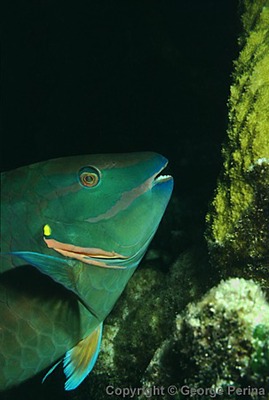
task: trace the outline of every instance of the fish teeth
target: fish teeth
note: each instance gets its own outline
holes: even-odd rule
[[[171,175],[158,175],[160,176],[156,177],[155,182],[169,180],[167,179],[171,179]]]

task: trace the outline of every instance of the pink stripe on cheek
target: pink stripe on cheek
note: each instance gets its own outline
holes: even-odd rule
[[[75,254],[79,254],[84,257],[87,256],[99,258],[106,258],[110,259],[117,258],[124,259],[128,257],[126,257],[113,251],[106,251],[100,248],[81,247],[65,243],[60,242],[54,239],[48,239],[44,237],[43,238],[48,247],[53,249],[59,252],[61,251],[65,251],[66,255],[69,253]]]

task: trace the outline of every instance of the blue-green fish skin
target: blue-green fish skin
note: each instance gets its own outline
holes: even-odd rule
[[[99,351],[103,321],[111,310],[144,254],[160,222],[172,192],[173,180],[170,176],[157,177],[167,163],[166,159],[158,153],[143,153],[92,155],[84,155],[46,161],[4,173],[1,177],[1,230],[0,299],[0,390],[19,384],[64,357],[64,369],[67,377],[66,390],[75,389],[90,371]]]

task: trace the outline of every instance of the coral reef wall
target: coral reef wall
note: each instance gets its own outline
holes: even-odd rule
[[[239,41],[241,49],[238,59],[235,63],[235,67],[228,106],[229,110],[228,140],[223,149],[224,165],[222,176],[220,177],[211,209],[207,216],[208,229],[206,234],[212,263],[218,267],[221,277],[236,276],[255,279],[269,292],[269,123],[269,0],[244,0],[243,5],[243,33]]]

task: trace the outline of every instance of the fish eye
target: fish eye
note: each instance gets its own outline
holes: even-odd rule
[[[79,172],[79,180],[81,184],[85,187],[93,187],[97,185],[99,183],[100,179],[100,173],[96,168],[89,166],[87,167],[83,167]]]

